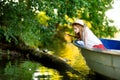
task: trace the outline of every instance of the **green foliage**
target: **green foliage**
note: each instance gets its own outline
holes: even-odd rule
[[[18,36],[22,38],[26,43],[27,44],[33,46],[38,46],[41,48],[47,48],[51,50],[57,51],[58,49],[63,48],[65,40],[64,41],[64,37],[65,31],[71,31],[69,28],[64,26],[60,27],[59,24],[63,24],[66,23],[71,24],[65,20],[65,15],[67,15],[71,18],[75,17],[83,19],[90,22],[92,25],[92,29],[95,34],[100,37],[106,37],[110,36],[113,37],[114,33],[117,31],[115,27],[109,27],[108,23],[109,21],[105,15],[105,11],[106,11],[111,8],[111,4],[112,0],[18,0],[18,2],[16,2],[13,0],[1,0],[0,3],[1,7],[0,5],[0,40],[2,36],[5,36],[7,41],[10,42],[11,42],[11,38],[15,39],[16,42],[17,40],[15,36]],[[37,18],[38,11],[44,11],[49,18],[50,16],[50,20],[46,20],[46,23],[48,23],[48,26],[47,26],[41,23],[43,22]],[[82,16],[78,16],[77,10],[78,12],[79,9],[80,13],[78,13]],[[56,8],[57,12],[55,13],[54,11]]]
[[[33,74],[35,71],[40,65],[37,64],[32,62],[27,61],[23,61],[25,62],[21,63],[21,65],[18,65],[18,63],[16,61],[14,65],[10,62],[7,64],[4,70],[4,75],[7,76],[5,79],[9,80],[7,79],[12,80],[18,80],[16,79],[23,80],[32,80]]]

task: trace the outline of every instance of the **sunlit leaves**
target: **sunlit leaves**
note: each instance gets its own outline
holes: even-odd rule
[[[1,26],[5,26],[7,29],[3,32],[5,32],[4,35],[5,35],[7,40],[10,42],[10,37],[18,36],[22,37],[25,42],[30,45],[35,46],[45,47],[49,48],[49,45],[53,44],[51,48],[59,48],[55,46],[60,43],[62,43],[64,44],[64,38],[65,32],[69,32],[70,33],[72,32],[71,24],[73,22],[74,18],[80,18],[86,21],[86,25],[91,28],[94,33],[99,37],[102,37],[113,36],[115,31],[113,27],[111,27],[110,31],[112,31],[112,33],[108,32],[109,28],[108,24],[103,24],[106,23],[108,21],[105,16],[105,11],[109,9],[111,6],[111,1],[113,0],[18,0],[18,2],[16,2],[13,0],[2,0],[0,3],[2,5],[0,8],[0,20],[1,18],[0,24]]]
[[[110,8],[111,8],[111,4],[112,0],[18,0],[18,2],[14,2],[14,0],[1,0],[0,3],[0,38],[2,37],[1,33],[2,34],[7,37],[6,38],[6,39],[9,43],[11,40],[11,38],[15,39],[15,36],[18,36],[22,38],[25,43],[32,46],[36,46],[40,48],[46,48],[50,50],[58,52],[58,51],[62,51],[63,48],[64,48],[65,51],[62,52],[68,53],[67,54],[68,57],[73,59],[73,56],[69,55],[68,54],[74,49],[72,49],[68,47],[70,45],[65,46],[66,39],[67,41],[68,39],[70,43],[72,41],[67,38],[63,36],[67,33],[71,33],[73,31],[70,25],[73,21],[73,18],[80,18],[84,20],[85,20],[87,26],[89,26],[95,34],[99,37],[105,37],[112,36],[113,38],[114,33],[117,31],[115,27],[109,27],[108,24],[108,20],[105,16],[105,12]],[[39,11],[39,13],[35,13],[38,11]],[[11,68],[10,73],[12,70]],[[56,13],[55,11],[56,9]]]
[[[46,26],[48,26],[47,20],[49,20],[51,18],[47,16],[46,13],[47,12],[40,11],[37,16],[38,20],[39,20],[40,24],[42,24]]]
[[[77,47],[76,47],[71,43],[67,43],[69,44],[66,44],[64,49],[62,50],[61,51],[60,57],[61,56],[65,59],[67,63],[73,66],[77,69],[83,72],[83,74],[87,75],[89,72],[89,68],[88,67],[85,63],[84,59],[80,53],[80,52]]]
[[[71,18],[66,15],[65,16],[66,21],[70,22],[71,23],[75,22],[73,21],[75,20]]]

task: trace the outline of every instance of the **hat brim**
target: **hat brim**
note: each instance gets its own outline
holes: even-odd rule
[[[73,23],[72,26],[77,24],[84,27],[85,26],[79,23]]]

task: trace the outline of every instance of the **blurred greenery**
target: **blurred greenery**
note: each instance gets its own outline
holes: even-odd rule
[[[24,80],[31,80],[32,78],[32,74],[33,74],[35,69],[34,68],[35,65],[31,64],[33,63],[25,63],[27,62],[23,63],[23,66],[19,67],[18,68],[16,63],[16,65],[12,65],[10,61],[6,66],[5,71],[5,73],[4,73],[9,79],[10,80],[16,80],[17,79],[22,80],[26,79]],[[33,68],[32,70],[28,70],[32,68]],[[33,66],[28,66],[31,65]],[[21,76],[21,77],[20,78],[20,76]]]
[[[35,63],[30,61],[21,61],[23,60],[19,61],[21,60],[17,61],[16,59],[15,63],[13,63],[10,61],[4,65],[5,67],[0,66],[0,78],[1,76],[0,80],[37,80],[35,79],[39,80],[37,79],[44,80],[46,77],[46,80],[51,80],[49,79],[54,80],[61,80],[62,78],[56,70],[50,69],[45,67],[40,64]]]
[[[42,80],[63,80],[63,77],[65,77],[65,80],[67,79],[68,80],[89,80],[87,79],[91,80],[95,77],[93,73],[89,73],[89,69],[88,68],[85,64],[86,63],[83,63],[83,58],[81,55],[77,57],[76,60],[78,61],[77,64],[82,63],[82,64],[79,64],[81,65],[74,67],[79,71],[81,71],[84,76],[80,75],[78,75],[72,74],[68,72],[66,73],[68,74],[70,78],[68,79],[69,78],[65,75],[60,75],[59,72],[53,69],[45,67],[42,65],[31,61],[19,59],[15,59],[14,61],[8,60],[10,61],[6,60],[3,60],[5,59],[0,60],[0,80],[39,80],[37,79]],[[91,77],[88,77],[88,75],[91,75]],[[72,63],[70,62],[69,62],[70,64]],[[75,63],[74,65],[76,65]]]
[[[46,48],[53,51],[57,51],[64,47],[66,41],[64,40],[65,32],[69,32],[70,33],[72,32],[72,28],[70,26],[71,22],[73,22],[75,18],[79,18],[89,22],[90,25],[88,26],[92,26],[91,28],[95,34],[99,37],[113,37],[115,32],[118,30],[114,27],[110,27],[108,23],[109,22],[110,22],[106,16],[105,17],[105,12],[109,9],[111,8],[111,3],[114,1],[110,0],[92,0],[94,1],[88,0],[43,0],[1,0],[0,3],[0,33],[4,34],[2,35],[0,35],[0,39],[3,35],[5,36],[7,41],[10,42],[11,42],[11,38],[15,39],[17,43],[17,38],[16,40],[15,36],[18,36],[22,38],[26,44],[33,46],[33,47]],[[67,15],[67,19],[66,17]]]
[[[38,64],[33,62],[27,61],[25,61],[21,62],[16,60],[14,63],[10,61],[7,63],[4,64],[4,66],[0,60],[0,62],[2,65],[0,67],[0,78],[1,76],[0,80],[32,80],[33,74],[38,67],[39,66],[41,65]]]
[[[84,61],[84,59],[77,48],[71,43],[73,39],[73,38],[65,34],[73,34],[73,30],[71,26],[71,23],[77,18],[83,19],[88,27],[99,37],[113,37],[115,33],[117,30],[114,26],[110,26],[109,23],[114,21],[108,19],[105,14],[105,12],[111,8],[112,8],[111,4],[113,3],[113,0],[0,0],[0,40],[4,36],[8,42],[12,44],[11,41],[13,39],[16,41],[14,42],[18,44],[16,36],[20,37],[27,45],[29,45],[33,47],[38,47],[41,49],[47,49],[68,60],[68,63],[80,71],[85,72],[84,74],[86,75],[89,73],[89,69],[86,65]],[[18,77],[17,74],[23,74],[24,79],[28,80],[25,77],[31,78],[31,76],[26,76],[26,74],[32,74],[34,70],[29,72],[23,71],[18,72],[20,70],[28,68],[26,65],[29,65],[29,67],[35,68],[34,64],[31,65],[31,63],[27,62],[20,68],[16,68],[10,63],[7,64],[5,69],[6,75],[7,75],[11,77],[16,76],[15,79]],[[14,75],[14,70],[17,70]],[[75,65],[78,64],[80,65]]]

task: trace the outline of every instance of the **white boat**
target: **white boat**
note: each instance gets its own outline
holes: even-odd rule
[[[84,46],[79,45],[76,41],[73,42],[74,44],[75,45],[80,49],[83,56],[86,61],[86,63],[90,69],[100,74],[110,78],[113,79],[120,80],[120,41],[116,40],[103,39],[99,39],[103,42],[104,46],[108,49],[107,50],[95,49],[88,48]]]

